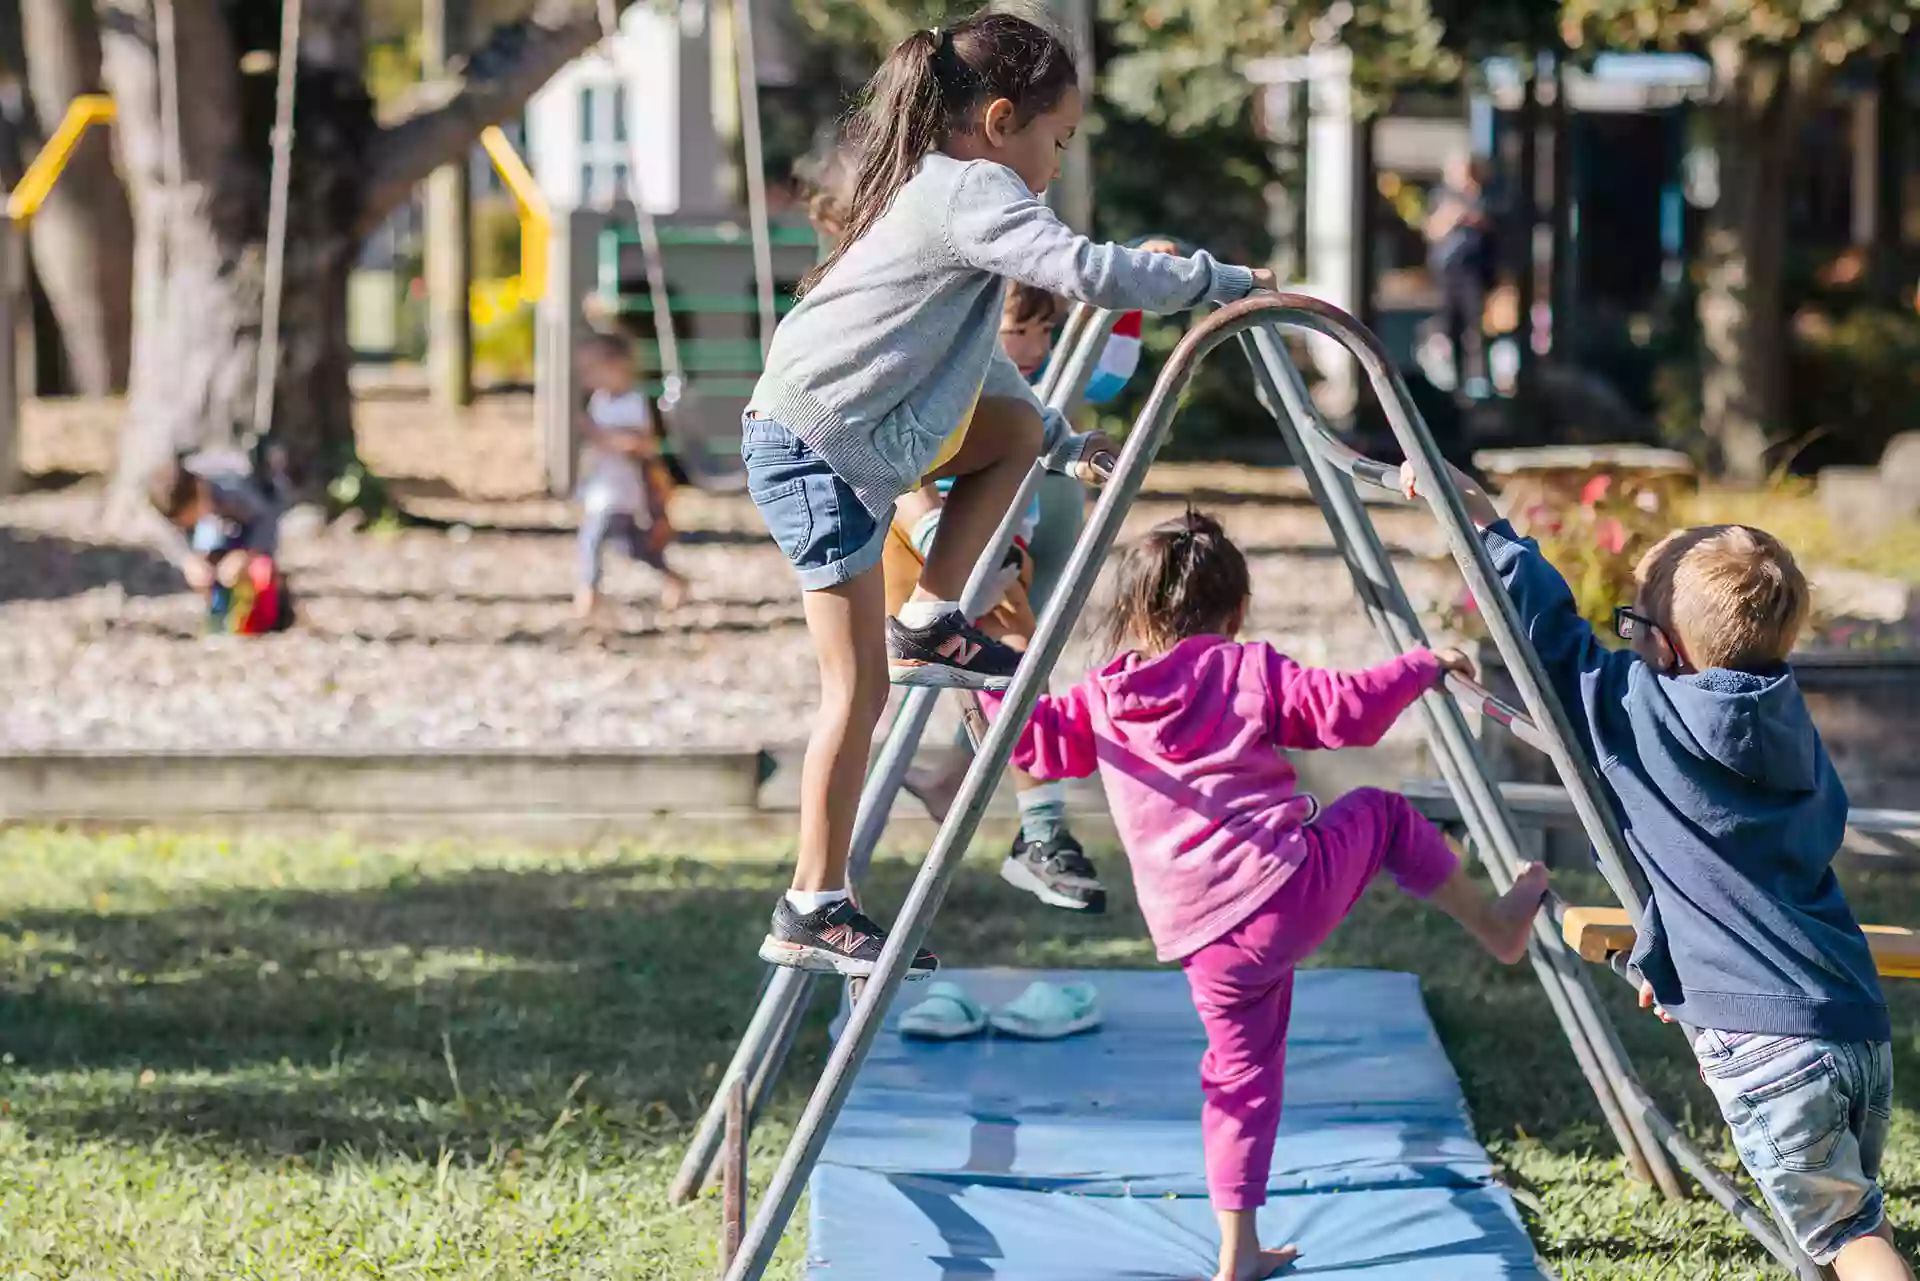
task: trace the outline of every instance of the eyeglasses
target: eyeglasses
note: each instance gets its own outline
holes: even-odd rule
[[[1671,647],[1671,642],[1660,625],[1626,605],[1618,605],[1613,610],[1613,631],[1619,639],[1630,642],[1649,636],[1658,636]]]

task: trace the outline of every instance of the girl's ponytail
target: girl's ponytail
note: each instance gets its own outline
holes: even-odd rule
[[[831,270],[845,251],[883,215],[929,153],[942,148],[953,129],[966,126],[969,111],[1001,97],[1012,102],[1021,123],[1055,106],[1078,81],[1067,46],[1056,35],[1028,19],[1004,12],[983,9],[950,29],[934,28],[915,31],[897,45],[866,87],[857,119],[848,133],[859,162],[846,227],[829,256],[802,280],[797,292],[803,296]]]

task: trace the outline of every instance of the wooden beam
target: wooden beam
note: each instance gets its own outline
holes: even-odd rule
[[[1619,907],[1566,907],[1562,916],[1563,939],[1586,961],[1604,964],[1611,954],[1629,952],[1635,942],[1635,933],[1627,912]],[[1880,976],[1890,978],[1920,978],[1920,933],[1907,927],[1863,925]]]

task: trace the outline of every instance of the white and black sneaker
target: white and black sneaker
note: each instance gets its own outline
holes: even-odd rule
[[[814,972],[832,973],[851,978],[870,977],[885,945],[886,931],[861,912],[850,899],[843,899],[809,913],[800,913],[783,895],[773,913],[770,930],[759,950],[760,957],[771,964]],[[925,980],[939,965],[933,952],[920,948],[905,976],[909,980]]]
[[[910,627],[892,616],[886,620],[891,682],[897,685],[995,691],[1005,689],[1011,682],[1020,660],[1019,652],[987,636],[953,609],[921,627]]]
[[[1034,895],[1049,906],[1094,914],[1103,914],[1106,904],[1106,890],[1098,877],[1097,871],[1073,836],[1063,830],[1044,842],[1026,840],[1024,836],[1016,835],[1013,847],[1001,870],[1002,880]]]

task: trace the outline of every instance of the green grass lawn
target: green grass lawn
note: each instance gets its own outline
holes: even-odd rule
[[[521,849],[139,836],[98,838],[32,831],[0,833],[0,1275],[24,1278],[236,1277],[703,1278],[714,1275],[715,1199],[677,1210],[664,1197],[685,1136],[749,1012],[761,970],[752,953],[784,867],[776,850],[667,845],[560,854]],[[1473,953],[1448,922],[1378,890],[1317,959],[1324,964],[1417,970],[1486,1140],[1518,1195],[1537,1243],[1566,1278],[1702,1280],[1766,1275],[1762,1256],[1706,1201],[1671,1208],[1628,1182],[1526,967],[1504,972]],[[1067,918],[1007,891],[984,856],[962,872],[935,935],[951,964],[1146,966],[1153,960],[1126,890],[1104,920]],[[1655,1092],[1730,1161],[1677,1035],[1630,1011],[1610,980],[1625,1035]],[[1913,1204],[1920,1167],[1920,1061],[1909,1038],[1899,1043],[1901,1095],[1888,1183],[1908,1247],[1920,1247]],[[825,1051],[824,1010],[809,1028],[755,1145],[756,1174],[764,1181]],[[1871,873],[1852,880],[1864,916],[1920,920],[1920,880]],[[878,864],[875,899],[887,908],[902,895],[912,865],[897,857]],[[1896,1023],[1912,1027],[1916,998],[1897,992]],[[790,1238],[779,1275],[794,1276],[799,1248]]]

